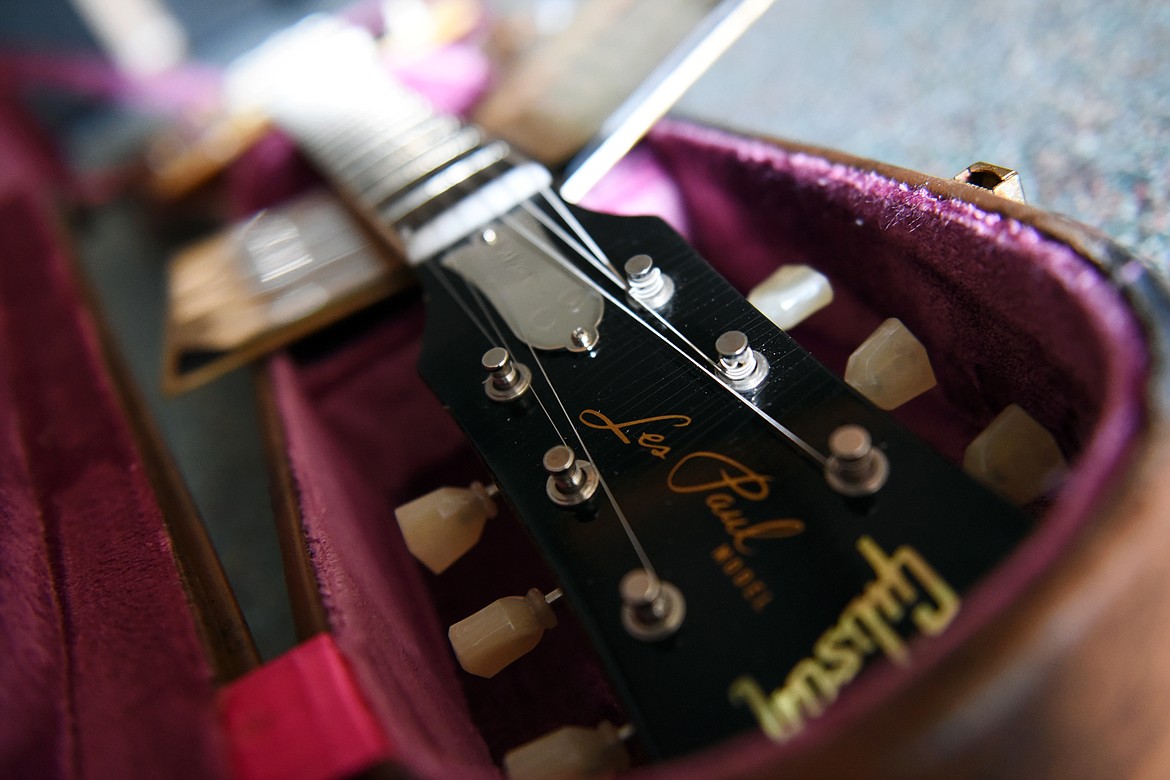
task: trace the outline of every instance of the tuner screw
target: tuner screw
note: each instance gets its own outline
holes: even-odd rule
[[[660,308],[670,301],[675,291],[674,281],[654,265],[652,258],[645,254],[638,254],[626,261],[624,268],[628,280],[630,296],[644,307],[655,310]]]
[[[577,459],[572,449],[564,445],[558,445],[548,449],[543,458],[543,467],[549,475],[546,485],[546,490],[550,500],[562,507],[571,507],[584,503],[592,497],[600,482],[598,473],[590,462]]]
[[[620,582],[619,589],[622,602],[622,622],[628,633],[635,638],[647,642],[660,641],[676,633],[684,621],[686,612],[686,601],[676,586],[651,575],[646,569],[636,569],[627,573]]]
[[[587,352],[592,350],[597,344],[599,339],[599,335],[597,331],[593,329],[585,327],[579,327],[570,332],[570,343],[567,348],[573,352]]]
[[[873,447],[870,435],[865,428],[853,424],[837,427],[829,437],[830,456],[825,463],[825,476],[828,483],[836,492],[848,497],[859,497],[872,495],[884,486],[889,474],[889,463],[885,454],[879,449]]]
[[[733,389],[743,393],[751,391],[759,387],[767,376],[769,368],[766,358],[751,348],[745,334],[740,331],[734,330],[723,333],[716,341],[715,348],[719,355],[719,367],[727,382]]]
[[[531,372],[525,365],[512,361],[509,351],[500,347],[493,347],[485,352],[481,360],[482,366],[490,374],[484,382],[484,391],[492,401],[505,402],[517,399],[527,391],[531,384]]]

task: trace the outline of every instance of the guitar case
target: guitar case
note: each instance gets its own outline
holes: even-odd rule
[[[489,681],[459,671],[446,641],[446,626],[496,598],[555,586],[550,573],[505,508],[473,551],[442,575],[430,575],[411,558],[393,520],[393,508],[427,490],[486,476],[461,433],[416,374],[423,323],[422,295],[407,291],[270,358],[257,375],[289,587],[302,645],[261,666],[197,517],[71,268],[69,242],[49,197],[51,173],[28,163],[29,138],[5,116],[0,186],[0,559],[0,775],[11,777],[332,777],[358,774],[428,778],[497,778],[503,752],[560,726],[623,722],[621,707],[571,616],[531,654]],[[1148,265],[1089,228],[967,185],[808,147],[674,120],[662,123],[588,198],[589,209],[664,215],[734,285],[745,291],[785,262],[812,265],[831,279],[836,300],[792,334],[833,371],[885,317],[899,317],[927,346],[940,386],[929,401],[899,409],[899,419],[952,459],[1007,403],[1019,403],[1053,433],[1072,468],[1064,485],[1041,506],[1027,539],[971,592],[945,634],[913,643],[908,667],[876,662],[797,737],[779,744],[755,732],[663,764],[638,764],[629,775],[643,778],[852,777],[1161,777],[1170,770],[1170,579],[1164,559],[1170,544],[1169,295]],[[268,154],[236,182],[272,182],[271,170],[302,164],[290,154]],[[281,194],[257,186],[236,191],[237,201],[257,208]]]

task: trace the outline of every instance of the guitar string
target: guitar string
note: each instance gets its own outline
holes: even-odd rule
[[[487,344],[491,346],[501,346],[507,348],[507,341],[492,318],[477,289],[473,285],[468,287],[480,308],[485,320],[495,334],[495,339],[482,322],[466,303],[456,289],[449,277],[455,275],[436,261],[431,267],[435,277],[484,337]],[[534,396],[536,400],[558,439],[564,444],[566,440],[540,396],[534,392]]]
[[[528,344],[530,354],[577,441],[586,460],[595,464],[599,484],[606,496],[635,554],[647,575],[652,588],[656,590],[660,581],[655,568],[609,484],[575,424],[535,348]],[[591,256],[543,211],[533,208],[527,200],[521,202],[543,225],[621,288],[626,284],[592,237],[564,206],[558,202],[546,188],[541,194],[571,228],[596,255]],[[444,268],[434,262],[435,276],[459,307],[490,343],[492,338],[487,329],[455,289]],[[546,255],[553,258],[563,267],[581,276],[576,268],[534,239],[530,233],[505,214],[504,221]],[[469,285],[473,298],[484,314],[484,319],[504,347],[507,343],[474,285]],[[558,439],[565,445],[566,440],[539,394],[533,387],[533,394]],[[584,276],[584,281],[636,320],[642,321],[589,278]],[[676,350],[685,355],[677,346],[671,344]]]
[[[627,517],[609,486],[600,466],[591,453],[584,441],[579,429],[568,412],[555,385],[548,374],[541,359],[535,349],[529,344],[529,349],[535,362],[575,437],[587,461],[593,464],[601,486],[643,568],[647,574],[650,585],[649,590],[657,592],[659,580],[656,570]]]
[[[615,306],[663,341],[756,414],[820,466],[824,465],[826,457],[747,398],[726,385],[711,369],[718,370],[715,362],[684,335],[660,313],[652,309],[645,310],[708,365],[707,369],[697,360],[654,328],[644,319],[628,308],[591,278],[556,253],[554,249],[506,213],[501,219],[537,249],[603,296]],[[553,192],[543,187],[540,195],[566,222],[569,226],[597,255],[592,256],[545,213],[526,200],[521,203],[523,207],[575,251],[621,287],[625,288],[625,281],[615,274],[616,270],[592,237]],[[440,278],[458,303],[491,342],[490,336],[448,282],[440,273]],[[565,439],[542,401],[540,406],[563,444]],[[477,298],[489,323],[494,323],[483,308],[483,302]],[[539,363],[539,357],[533,352],[534,359]]]
[[[432,264],[437,281],[441,284],[463,312],[484,337],[486,342],[493,346],[497,345],[507,348],[507,342],[484,302],[479,290],[473,285],[467,285],[472,297],[483,315],[482,321],[475,314],[451,281],[450,276],[451,272],[437,262]],[[567,440],[538,392],[533,395],[558,440],[564,445]],[[386,145],[391,147],[392,154],[398,154],[403,146],[400,137],[395,137],[394,142]],[[358,202],[368,202],[369,198],[363,193],[355,193]],[[495,342],[488,331],[489,327],[495,333]],[[424,111],[421,115],[424,122],[427,118],[428,114]]]
[[[609,260],[602,254],[587,252],[583,246],[572,237],[545,212],[526,200],[520,205],[528,212],[578,254],[616,284],[624,289],[628,286]],[[578,232],[578,236],[582,236],[582,232]]]
[[[796,446],[801,453],[823,468],[828,458],[745,396],[731,388],[711,370],[677,344],[668,339],[648,322],[625,305],[615,296],[582,271],[562,257],[545,242],[533,234],[506,213],[501,219],[559,266],[579,279],[687,360],[766,423]],[[698,348],[679,334],[685,343],[711,365],[712,361]],[[673,332],[678,333],[657,311],[648,310],[661,322]]]
[[[687,347],[692,350],[695,356],[704,361],[714,370],[718,371],[718,364],[658,312],[652,309],[647,309],[658,321],[665,328]],[[542,249],[546,254],[555,255],[555,250],[545,241],[531,232],[525,229],[525,237],[532,243]],[[583,237],[589,235],[582,225],[574,218],[570,226],[578,235]],[[551,191],[542,190],[541,194],[555,209],[559,200]],[[618,285],[624,291],[628,290],[629,286],[624,279],[619,279]],[[588,260],[596,265],[596,261],[577,249],[578,253]],[[525,208],[540,211],[526,201]],[[600,290],[598,286],[586,277],[586,282]],[[563,230],[558,227],[557,237],[562,237]],[[570,212],[561,204],[560,208],[571,216]],[[632,311],[626,311],[632,316],[637,317]],[[592,236],[588,240],[593,243]],[[550,196],[555,200],[548,200]]]
[[[562,258],[539,246],[538,242],[533,241],[534,246],[579,277],[583,277],[586,284],[594,288],[618,308],[639,322],[706,373],[722,386],[718,379],[676,345],[665,338],[623,305],[614,297]],[[648,557],[603,475],[600,468],[597,469],[600,484],[624,529],[631,544],[648,575],[653,586],[657,587],[658,577]],[[535,348],[529,345],[533,359],[545,379],[552,394],[574,433],[587,459],[594,461],[584,440],[569,414],[555,386],[552,382]],[[567,209],[557,203],[555,197],[549,197],[549,193],[544,193],[544,198],[561,216],[590,246],[597,254],[598,258],[605,257],[603,253],[586,231],[567,214]],[[444,270],[440,269],[436,275],[463,311],[490,341],[490,337],[466,304],[454,290],[449,280],[444,278]],[[606,257],[603,266],[599,266],[602,273],[621,288],[625,284]],[[543,403],[540,404],[562,443],[564,440]],[[785,435],[801,444],[787,429],[772,421]],[[554,228],[548,227],[565,240],[565,236],[558,226]],[[494,329],[495,324],[485,309],[485,317]],[[482,307],[483,303],[477,296],[477,301]],[[566,241],[566,245],[572,245],[572,241]],[[703,354],[696,349],[692,346],[698,354]],[[576,250],[584,255],[581,249]],[[539,399],[540,395],[533,393]],[[738,397],[738,393],[732,393]]]
[[[471,310],[445,275],[442,268],[435,264],[435,277],[464,313],[472,322],[481,333],[489,345],[492,344],[492,336],[487,329]]]
[[[562,201],[549,187],[542,187],[539,192],[553,207],[565,222],[602,262],[614,272],[619,286],[625,289],[629,286],[606,254]]]
[[[585,443],[562,401],[535,348],[524,341],[536,365],[588,461],[594,463],[600,485],[605,493],[636,555],[647,574],[652,585],[655,589],[659,581],[656,570],[633,528]],[[491,343],[491,337],[455,291],[452,282],[444,277],[450,272],[436,262],[432,268],[447,290]],[[507,347],[507,341],[498,328],[479,292],[473,285],[468,285],[473,297],[477,302],[491,328],[495,332],[501,346]],[[530,389],[562,445],[567,446],[567,440],[560,431],[534,384]]]
[[[545,254],[556,258],[562,267],[572,271],[581,279],[599,292],[604,292],[596,282],[583,274],[575,267],[564,261],[550,243],[523,226],[514,225],[513,227],[523,234],[526,240]],[[718,366],[699,348],[657,312],[649,309],[658,318],[660,323],[702,360],[706,360],[708,365],[718,372]],[[636,319],[640,319],[632,310],[625,310],[628,315]],[[668,339],[663,338],[661,333],[654,331],[655,335],[669,343]],[[509,219],[509,215],[504,215],[505,222]]]
[[[652,586],[656,588],[659,580],[656,570],[627,517],[605,479],[598,464],[594,459],[566,408],[535,347],[522,339],[517,339],[526,345],[534,362],[581,448],[586,460],[594,464],[600,485],[605,493],[636,555],[647,574]],[[491,316],[490,311],[479,290],[473,285],[469,285],[473,298],[477,301],[486,320],[497,334],[501,345],[506,345],[507,341]],[[567,446],[566,439],[557,426],[534,385],[530,388],[563,445]]]
[[[508,341],[492,316],[482,294],[475,285],[468,285],[471,294],[498,339],[497,344],[514,354],[514,350],[510,348]],[[537,391],[535,386],[530,386],[534,397],[562,445],[567,445],[567,441],[544,402]],[[534,348],[522,339],[518,339],[532,352],[534,359],[538,361]],[[547,374],[545,380],[548,381]]]

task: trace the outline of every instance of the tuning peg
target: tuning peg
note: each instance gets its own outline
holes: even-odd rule
[[[888,479],[889,463],[884,453],[873,445],[869,432],[862,426],[851,424],[837,427],[829,437],[830,455],[825,464],[825,477],[830,486],[840,494],[853,498],[872,495],[882,488]]]
[[[628,259],[624,267],[627,277],[631,297],[639,303],[649,309],[660,309],[672,299],[675,289],[674,281],[658,269],[649,255],[639,254]]]
[[[468,617],[450,626],[449,639],[461,666],[470,673],[487,678],[492,677],[511,663],[532,650],[539,642],[545,630],[555,627],[558,621],[550,605],[562,595],[558,588],[546,596],[534,588],[524,596],[513,596],[500,599]]]
[[[1056,485],[1068,471],[1068,466],[1053,436],[1017,404],[1011,404],[992,421],[985,430],[976,437],[965,451],[963,466],[968,473],[1013,502],[1022,505],[1038,497]]]
[[[628,769],[630,765],[629,755],[622,743],[633,734],[632,726],[626,726],[619,730],[606,720],[594,728],[569,726],[558,729],[510,751],[504,755],[504,767],[510,780],[566,780],[607,775]]]
[[[846,366],[845,381],[883,410],[892,410],[933,387],[937,384],[926,350],[914,335],[895,317],[884,321],[851,355]]]
[[[817,311],[831,303],[833,299],[832,286],[827,278],[807,265],[784,265],[749,292],[748,301],[780,328],[786,330],[795,326]]]
[[[498,510],[492,497],[498,493],[494,485],[485,486],[474,481],[468,488],[442,487],[397,508],[395,513],[406,544],[411,553],[434,573],[441,573],[470,549],[480,539],[486,519],[495,517]]]

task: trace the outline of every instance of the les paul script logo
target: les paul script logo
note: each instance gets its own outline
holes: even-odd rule
[[[598,410],[585,410],[579,416],[580,421],[591,428],[610,431],[624,444],[632,443],[626,430],[642,427],[653,423],[670,422],[672,427],[678,428],[690,426],[692,419],[684,415],[662,415],[625,422],[616,423]],[[651,432],[643,432],[638,435],[637,444],[649,450],[652,456],[665,460],[672,448],[665,445],[665,435]]]
[[[743,557],[756,554],[750,543],[760,540],[787,538],[804,532],[804,522],[798,519],[788,518],[753,521],[744,513],[745,502],[758,503],[769,499],[772,477],[758,472],[737,460],[718,452],[700,451],[684,455],[673,464],[665,485],[673,493],[680,495],[700,494],[708,511],[721,525],[729,540],[712,551],[711,558],[754,611],[761,612],[773,599],[772,592],[747,564]],[[646,427],[681,428],[690,426],[693,419],[684,415],[662,415],[617,423],[600,411],[589,409],[579,415],[580,422],[592,428],[609,431],[624,444],[636,443],[654,457],[667,461],[672,450],[664,434]]]

